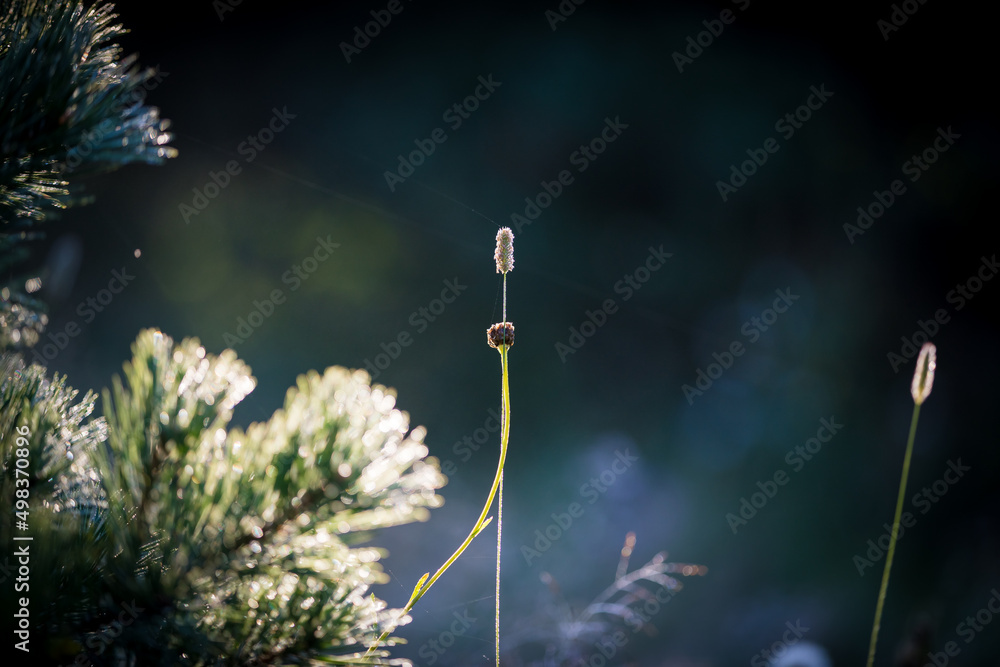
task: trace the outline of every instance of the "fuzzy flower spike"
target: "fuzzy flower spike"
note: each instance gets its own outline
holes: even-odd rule
[[[505,274],[513,270],[514,265],[513,254],[513,240],[514,236],[510,227],[504,227],[498,230],[496,239],[497,243],[494,257],[496,262],[497,273]]]

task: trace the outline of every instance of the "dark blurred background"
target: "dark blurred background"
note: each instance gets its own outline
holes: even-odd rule
[[[500,363],[483,336],[502,311],[492,253],[498,225],[514,226],[516,267],[508,279],[508,316],[518,329],[511,356],[512,426],[505,480],[503,610],[506,664],[541,664],[541,646],[556,646],[574,631],[558,614],[580,609],[613,582],[626,532],[635,531],[634,568],[666,549],[670,559],[709,567],[648,620],[647,634],[619,624],[628,640],[606,664],[685,667],[767,663],[761,652],[777,646],[789,665],[859,665],[864,661],[884,559],[859,572],[857,563],[891,524],[912,405],[909,387],[915,360],[905,343],[943,308],[945,323],[927,327],[938,350],[938,375],[921,415],[905,507],[916,519],[900,540],[881,629],[878,664],[924,665],[951,640],[961,649],[949,664],[994,665],[1000,648],[1000,619],[970,634],[958,625],[985,607],[1000,584],[996,475],[997,328],[1000,280],[981,282],[997,253],[994,15],[986,6],[878,2],[861,9],[836,5],[676,2],[657,8],[595,1],[557,5],[401,3],[399,14],[386,14],[387,3],[263,3],[202,0],[175,8],[157,3],[119,2],[127,50],[161,73],[147,99],[172,121],[180,156],[161,167],[132,167],[84,183],[96,201],[53,224],[46,252],[53,267],[79,265],[41,294],[51,306],[51,332],[75,321],[83,331],[48,364],[80,389],[108,387],[140,329],[155,326],[177,339],[195,335],[214,353],[233,345],[259,381],[235,414],[238,425],[268,419],[300,373],[329,366],[380,364],[377,380],[398,390],[398,405],[428,429],[431,453],[451,465],[444,505],[428,522],[378,533],[391,581],[376,593],[402,606],[420,574],[437,568],[472,527],[493,477],[500,442],[489,413],[500,405]],[[492,664],[495,533],[490,528],[417,606],[397,653],[424,665]],[[448,139],[392,189],[385,176],[439,128]],[[770,138],[779,148],[724,200],[718,187]],[[898,179],[906,189],[861,235],[844,230]],[[534,220],[511,220],[565,169],[574,179]],[[737,340],[744,349],[701,396],[683,391]],[[954,138],[914,182],[903,166],[951,128]],[[844,425],[809,461],[785,455],[817,434],[822,419]],[[969,470],[924,506],[910,500],[960,460]],[[480,77],[500,83],[459,124],[444,112],[476,92]],[[601,134],[608,119],[628,125],[593,161],[573,154]],[[135,278],[98,313],[86,307],[122,268]],[[363,48],[343,53],[374,13],[392,18]],[[777,492],[743,525],[730,519],[761,487]],[[782,636],[822,648],[796,662],[781,648]],[[811,99],[815,107],[791,134],[777,123]],[[580,326],[610,298],[615,305],[601,327]],[[566,530],[549,528],[574,502],[583,509]],[[644,273],[651,247],[673,255],[656,271]],[[284,299],[266,319],[253,311],[275,291]],[[799,297],[773,320],[776,289]],[[325,261],[312,263],[319,238],[339,245]],[[560,536],[536,556],[527,551],[547,529]],[[603,665],[591,641],[576,664]],[[462,285],[452,303],[437,302],[448,282]],[[561,599],[541,580],[545,571],[558,583]],[[788,475],[784,487],[767,485],[779,470]],[[820,106],[810,87],[833,93]],[[623,278],[647,281],[628,293]],[[232,160],[240,173],[220,176]]]

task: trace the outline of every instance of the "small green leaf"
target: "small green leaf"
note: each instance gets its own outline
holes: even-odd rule
[[[478,536],[491,522],[493,517],[491,516],[487,518],[475,532],[473,536],[474,537]]]
[[[414,602],[419,598],[419,594],[423,585],[429,577],[429,571],[420,578],[415,587],[408,602],[407,606]]]

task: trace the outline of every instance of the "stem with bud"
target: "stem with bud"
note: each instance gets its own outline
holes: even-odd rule
[[[876,609],[868,653],[867,667],[873,667],[881,618],[887,591],[904,501],[916,429],[921,405],[931,391],[936,365],[936,347],[928,342],[923,345],[918,360],[911,388],[914,403],[914,407],[904,460],[894,519]]]
[[[509,437],[510,408],[508,370],[508,349],[513,344],[514,326],[506,321],[506,274],[513,269],[512,243],[513,235],[509,228],[502,228],[497,235],[497,247],[495,255],[498,273],[503,273],[503,322],[494,325],[487,330],[487,340],[491,347],[497,348],[501,355],[503,415],[501,435],[501,449],[496,475],[482,512],[469,534],[456,550],[434,574],[425,573],[417,583],[407,603],[401,611],[401,616],[410,612],[416,603],[458,558],[475,538],[491,521],[493,517],[486,517],[499,490],[501,498],[498,511],[497,565],[496,586],[496,665],[500,665],[499,627],[500,528],[502,519],[502,492],[503,472]],[[384,642],[395,627],[391,626],[385,630],[363,655],[365,659],[372,657],[378,646]]]

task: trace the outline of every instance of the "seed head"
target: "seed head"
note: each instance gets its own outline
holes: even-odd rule
[[[931,392],[936,366],[936,348],[931,342],[925,342],[922,347],[919,354],[911,388],[913,399],[917,405],[921,405]]]
[[[487,329],[487,342],[492,348],[497,348],[505,344],[508,348],[512,346],[514,341],[514,326],[511,322],[496,323]]]
[[[503,227],[498,231],[496,239],[497,243],[495,253],[495,258],[497,269],[497,273],[505,274],[513,270],[514,265],[513,254],[513,240],[514,236],[512,230],[508,227]]]

